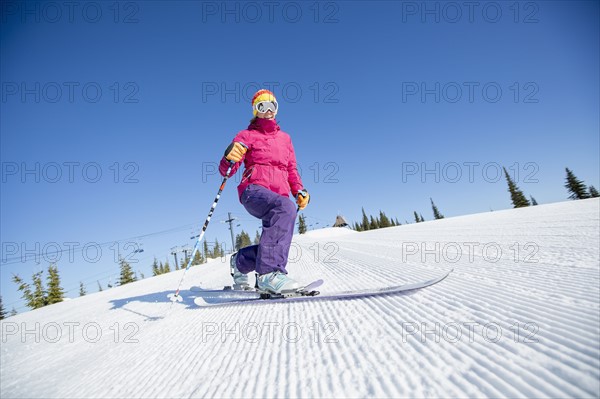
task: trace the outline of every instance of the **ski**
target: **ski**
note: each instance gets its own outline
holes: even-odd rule
[[[293,302],[323,300],[336,300],[353,299],[395,294],[420,289],[431,286],[445,279],[454,269],[438,277],[425,281],[409,284],[380,288],[338,292],[312,295],[306,293],[317,288],[310,284],[301,291],[288,296],[262,293],[258,291],[237,291],[242,295],[238,296],[232,295],[222,290],[214,290],[206,295],[200,292],[198,297],[194,299],[194,303],[200,307],[223,306],[248,304],[252,303],[256,304],[260,304],[276,302]],[[224,293],[223,297],[217,293]]]
[[[189,290],[198,296],[195,300],[208,304],[217,305],[232,302],[240,302],[248,300],[289,298],[309,295],[314,296],[320,294],[315,289],[322,285],[324,281],[320,279],[310,283],[296,291],[283,294],[274,294],[253,289],[249,290],[234,290],[231,286],[227,286],[222,289],[207,289],[197,286],[192,286]]]

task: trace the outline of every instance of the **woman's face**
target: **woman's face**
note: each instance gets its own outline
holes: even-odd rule
[[[266,111],[268,112],[263,113],[257,112],[257,116],[258,118],[267,119],[274,119],[275,115],[271,110]]]

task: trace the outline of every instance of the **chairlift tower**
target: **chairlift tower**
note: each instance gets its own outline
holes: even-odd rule
[[[231,216],[231,212],[228,212],[229,219],[222,222],[227,223],[229,223],[229,227],[231,235],[232,249],[232,253],[235,252],[235,242],[233,228],[233,221],[237,220],[238,219]]]
[[[177,253],[181,252],[184,253],[184,262],[189,260],[188,259],[188,252],[191,252],[191,248],[187,245],[183,246],[175,246],[171,248],[171,255],[173,255],[175,259],[175,265],[177,269],[179,266],[178,262]],[[181,266],[184,267],[184,265]]]

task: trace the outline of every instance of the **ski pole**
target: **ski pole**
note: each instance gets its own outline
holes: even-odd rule
[[[214,200],[207,217],[205,221],[201,232],[194,246],[191,257],[189,259],[176,291],[174,294],[169,294],[168,297],[172,302],[181,302],[183,299],[179,295],[182,283],[183,283],[185,276],[191,265],[196,253],[199,251],[200,245],[204,235],[215,209],[226,184],[226,183],[230,176],[231,171],[235,163],[231,160],[225,176],[221,184],[218,192]],[[246,147],[243,143],[239,143]]]

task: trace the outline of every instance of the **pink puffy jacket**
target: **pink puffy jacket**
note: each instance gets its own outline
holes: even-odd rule
[[[245,168],[241,182],[238,186],[239,197],[249,184],[257,184],[288,198],[290,191],[294,197],[303,189],[302,181],[298,172],[295,152],[289,135],[282,131],[275,120],[256,118],[254,122],[249,125],[247,129],[239,132],[232,141],[241,142],[249,148],[241,161],[234,164],[230,176],[235,174],[243,161]],[[221,175],[225,176],[230,163],[224,156],[220,162],[219,169]]]

